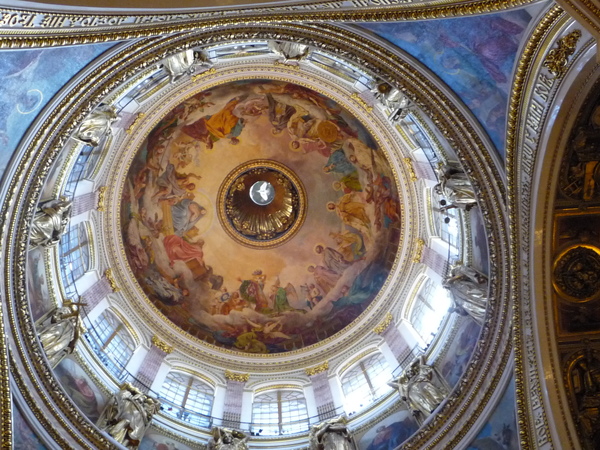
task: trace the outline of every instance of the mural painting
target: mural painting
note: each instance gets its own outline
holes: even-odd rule
[[[100,416],[105,404],[105,399],[99,388],[95,384],[79,364],[73,359],[67,356],[54,370],[57,379],[61,384],[66,393],[80,410],[90,421],[95,422]]]
[[[369,430],[359,439],[359,450],[392,450],[398,448],[402,442],[406,440],[417,431],[418,427],[417,423],[407,410],[402,410],[379,422]]]
[[[12,448],[15,450],[46,450],[47,447],[43,444],[37,435],[27,422],[20,409],[13,403],[13,444]]]
[[[46,277],[44,259],[44,250],[38,247],[29,252],[27,261],[28,265],[27,286],[27,294],[34,321],[36,321],[55,307],[54,303],[50,298],[48,286],[46,282]]]
[[[206,448],[200,445],[196,447],[191,447],[176,441],[150,428],[145,434],[139,446],[139,450],[192,450],[195,448]]]
[[[420,21],[400,23],[371,23],[361,25],[378,34],[404,50],[424,64],[453,89],[480,122],[489,135],[497,150],[504,156],[505,150],[505,132],[509,93],[516,55],[521,37],[532,16],[524,9],[477,17],[466,17],[429,21]]]
[[[482,327],[469,317],[466,317],[459,323],[457,332],[445,355],[435,364],[441,374],[451,387],[455,386],[465,369],[467,365],[478,339]]]
[[[193,335],[215,345],[248,353],[276,353],[302,348],[332,336],[354,320],[371,303],[386,280],[398,246],[401,210],[393,172],[380,148],[363,125],[339,104],[309,89],[293,84],[270,80],[232,82],[192,96],[168,113],[151,131],[132,162],[123,190],[121,221],[123,240],[130,267],[148,298],[172,322]],[[225,231],[217,202],[219,188],[230,173],[244,164],[258,160],[274,161],[288,168],[300,181],[307,196],[304,222],[290,239],[272,248],[241,244]]]
[[[27,129],[43,108],[62,86],[66,83],[78,72],[96,57],[114,44],[93,44],[49,49],[23,50],[0,50],[0,77],[3,81],[0,85],[0,159],[0,177],[2,176],[10,158]]]
[[[516,416],[515,387],[513,378],[509,383],[504,394],[495,410],[480,432],[471,444],[467,448],[467,450],[486,450],[490,449],[505,450],[515,450],[520,449],[517,429]]]

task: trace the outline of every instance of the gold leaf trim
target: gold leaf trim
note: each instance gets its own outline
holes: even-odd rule
[[[97,210],[101,212],[105,212],[106,210],[106,193],[108,189],[107,186],[100,186],[98,190]]]
[[[229,380],[234,381],[242,382],[244,383],[248,381],[250,376],[247,372],[246,374],[232,372],[226,369],[225,374],[225,378]]]
[[[415,172],[412,159],[408,157],[403,158],[403,159],[408,167],[409,172],[411,181],[413,181],[414,182],[418,180],[417,176]]]
[[[425,240],[421,238],[419,238],[416,243],[416,246],[415,255],[412,261],[415,263],[420,263],[422,259],[423,251],[425,244]]]
[[[120,290],[118,287],[116,282],[112,273],[112,270],[113,269],[109,268],[105,271],[104,275],[107,280],[108,281],[113,292],[119,292]]]
[[[582,34],[580,30],[574,30],[574,31],[564,36],[557,41],[557,47],[549,51],[543,64],[550,72],[558,78],[563,76],[566,72],[568,59],[574,52],[578,41]]]
[[[305,372],[307,376],[313,376],[328,370],[329,369],[329,365],[328,361],[324,361],[324,362],[316,366],[309,368],[305,368]]]
[[[388,312],[380,324],[376,326],[373,330],[374,333],[379,334],[383,333],[389,326],[392,323],[393,319],[393,315],[389,312]]]
[[[173,347],[168,345],[168,344],[158,338],[158,336],[154,335],[151,339],[152,344],[160,350],[167,354],[168,354],[172,353],[173,349]]]

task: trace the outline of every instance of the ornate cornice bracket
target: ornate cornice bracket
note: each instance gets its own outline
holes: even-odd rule
[[[226,369],[225,374],[225,378],[229,380],[234,381],[245,383],[249,380],[249,376],[251,376],[247,373],[245,374],[232,372]]]
[[[306,375],[310,377],[326,371],[330,368],[329,367],[328,361],[324,361],[324,362],[316,366],[310,368],[306,368],[305,371]]]
[[[151,340],[152,344],[160,350],[167,354],[168,354],[172,353],[173,349],[173,347],[168,345],[163,341],[158,338],[158,336],[154,335]]]
[[[389,311],[384,318],[373,330],[374,333],[379,334],[383,333],[389,326],[392,322],[393,320],[393,316]]]

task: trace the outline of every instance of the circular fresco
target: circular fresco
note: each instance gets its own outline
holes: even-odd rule
[[[306,87],[274,80],[248,80],[230,82],[196,94],[175,107],[149,133],[133,159],[123,187],[121,213],[123,244],[132,271],[149,300],[172,322],[190,334],[216,346],[247,353],[277,353],[304,348],[336,334],[361,314],[382,288],[394,262],[400,234],[400,204],[392,170],[377,143],[362,124],[338,103]],[[246,235],[242,219],[239,230],[233,224],[243,213],[246,221],[259,221],[265,229],[289,220],[288,234],[274,245],[259,245],[273,236]],[[264,177],[251,171],[260,166]]]

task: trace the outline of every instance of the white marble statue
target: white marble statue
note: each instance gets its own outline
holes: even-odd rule
[[[357,448],[352,435],[347,426],[347,418],[343,416],[322,422],[321,424],[312,427],[309,436],[310,450],[356,450]]]
[[[223,427],[214,427],[212,430],[212,437],[208,444],[208,450],[248,450],[247,441],[249,440],[249,436],[240,431]]]
[[[83,303],[77,303],[69,300],[65,300],[62,306],[54,311],[50,317],[49,321],[41,326],[38,332],[38,336],[43,347],[50,364],[53,368],[66,356],[72,353],[79,338],[84,329],[79,314],[79,307],[86,305]]]
[[[403,402],[407,405],[419,422],[421,422],[431,414],[441,403],[445,399],[449,392],[446,386],[437,375],[434,368],[426,363],[425,357],[422,355],[410,364],[399,377],[388,383],[392,387],[398,391]]]
[[[169,75],[170,81],[173,84],[186,75],[190,75],[195,72],[196,68],[204,66],[208,67],[212,66],[212,63],[205,51],[194,51],[189,49],[182,52],[169,56],[163,60],[162,65]]]
[[[60,241],[61,237],[67,229],[70,218],[72,202],[64,200],[58,200],[45,203],[36,214],[33,220],[30,232],[30,246],[35,247],[39,246],[48,247],[55,245]]]
[[[120,391],[114,394],[103,411],[97,423],[98,427],[106,432],[125,447],[129,449],[137,449],[153,417],[160,409],[160,402],[144,393],[129,383],[124,383],[121,387]]]
[[[283,63],[288,64],[292,63],[298,64],[298,62],[304,59],[309,55],[310,47],[302,44],[291,42],[273,40],[268,42],[268,46],[271,51],[281,57]]]
[[[76,138],[90,145],[95,147],[99,145],[103,138],[111,133],[111,124],[118,119],[118,115],[114,106],[110,105],[100,105],[85,118],[76,134]]]
[[[454,266],[451,270],[450,276],[443,281],[443,286],[451,292],[457,313],[465,312],[480,324],[484,324],[488,298],[488,282],[486,277],[482,274],[470,267],[460,264]]]
[[[451,164],[440,164],[436,169],[438,175],[439,183],[433,188],[437,193],[447,199],[447,203],[442,205],[441,211],[454,208],[468,210],[477,204],[477,199],[472,185],[467,176],[459,166]]]
[[[402,119],[407,116],[412,106],[412,103],[405,94],[401,92],[398,88],[394,87],[387,83],[381,83],[371,90],[377,100],[384,106],[391,111],[389,119],[395,122]]]

